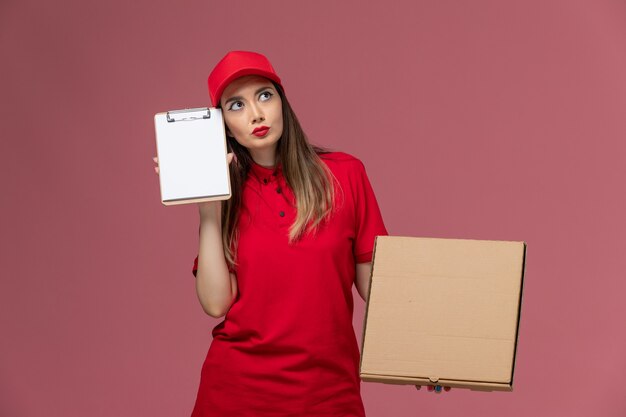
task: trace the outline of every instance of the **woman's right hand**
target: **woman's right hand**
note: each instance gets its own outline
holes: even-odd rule
[[[200,216],[204,217],[211,214],[217,212],[218,215],[221,212],[217,210],[221,208],[221,200],[216,201],[210,201],[197,203],[198,205]],[[158,159],[155,155],[152,160],[158,165],[154,167],[156,173],[159,174]],[[229,165],[234,157],[234,153],[227,153],[227,161]]]

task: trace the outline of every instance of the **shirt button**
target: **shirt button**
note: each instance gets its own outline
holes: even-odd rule
[[[285,216],[285,212],[284,211],[280,211],[279,214],[282,218],[283,217]]]
[[[282,192],[281,187],[277,187],[276,190],[276,192],[280,194]]]
[[[263,180],[264,184],[267,184],[268,181],[267,178],[264,178]]]

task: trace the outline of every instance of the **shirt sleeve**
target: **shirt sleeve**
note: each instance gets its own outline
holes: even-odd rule
[[[195,276],[193,277],[197,277],[198,263],[198,256],[196,256],[194,260],[194,263],[192,269],[192,274]],[[236,274],[236,272],[235,268],[233,268],[228,264],[227,264],[229,272],[235,274]]]
[[[194,262],[193,269],[192,267],[192,272],[195,278],[197,276],[198,262],[198,256],[196,256]]]
[[[192,270],[192,275],[193,273],[194,277],[197,277],[198,261],[198,254],[195,258],[194,263]],[[198,230],[199,236],[200,234],[201,228],[200,224]]]
[[[366,263],[372,261],[372,257],[375,237],[382,235],[388,235],[372,186],[367,176],[365,168],[362,162],[357,158],[354,179],[355,183],[353,189],[355,192],[355,237],[353,249],[356,263]]]

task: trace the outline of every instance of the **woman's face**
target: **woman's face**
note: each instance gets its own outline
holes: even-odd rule
[[[282,100],[271,81],[266,78],[256,75],[248,75],[236,79],[227,86],[221,97],[220,102],[228,135],[234,137],[238,143],[247,148],[255,161],[264,161],[269,164],[273,164],[276,148],[283,131]],[[259,127],[270,128],[266,131],[261,131],[256,134],[252,132]]]

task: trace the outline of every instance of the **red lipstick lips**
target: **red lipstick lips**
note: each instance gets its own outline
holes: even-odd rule
[[[270,128],[265,126],[262,126],[255,128],[252,133],[253,134],[258,137],[262,137],[264,136],[268,133]]]

